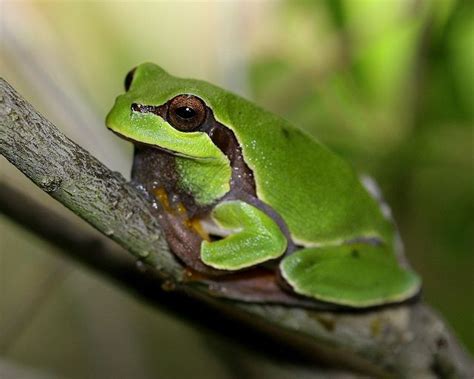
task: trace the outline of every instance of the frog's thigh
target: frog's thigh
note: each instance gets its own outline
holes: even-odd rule
[[[255,265],[280,256],[285,252],[287,245],[287,240],[276,223],[267,214],[255,207],[242,201],[227,201],[217,205],[213,210],[212,217],[218,226],[231,231],[230,235],[220,240],[212,242],[203,241],[201,247],[201,258],[204,263],[215,268],[227,270],[236,270]]]
[[[308,248],[298,251],[284,259],[280,264],[281,273],[293,289],[297,293],[333,303],[355,307],[365,307],[406,300],[419,292],[420,280],[414,273],[399,266],[392,253],[381,246],[373,246],[365,244],[354,244],[316,248]]]

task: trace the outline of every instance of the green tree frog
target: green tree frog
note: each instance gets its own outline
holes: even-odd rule
[[[227,290],[234,297],[262,301],[293,298],[299,301],[328,303],[340,306],[363,308],[407,300],[419,292],[421,279],[397,256],[397,235],[393,222],[383,211],[383,206],[366,188],[351,166],[327,148],[285,120],[232,93],[203,81],[178,78],[170,75],[157,65],[146,63],[137,67],[128,74],[125,81],[126,92],[118,97],[106,120],[107,128],[135,144],[135,155],[131,177],[153,201],[171,249],[185,266],[219,284],[221,294]]]

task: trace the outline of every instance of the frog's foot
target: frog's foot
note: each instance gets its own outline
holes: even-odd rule
[[[287,247],[287,240],[275,221],[262,211],[255,207],[242,201],[235,200],[233,201],[226,201],[217,205],[212,212],[212,217],[218,226],[231,231],[231,234],[222,239],[213,242],[203,241],[201,245],[201,259],[207,265],[217,269],[226,270],[237,270],[253,266],[266,261],[277,258],[283,255]]]
[[[399,266],[392,252],[384,246],[376,246],[360,243],[318,248],[308,248],[297,251],[283,259],[280,265],[281,275],[296,293],[331,303],[354,307],[368,307],[407,300],[417,294],[420,289],[420,279],[412,272]]]

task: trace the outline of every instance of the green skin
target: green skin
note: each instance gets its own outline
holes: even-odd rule
[[[181,188],[192,195],[198,204],[213,206],[212,217],[219,228],[230,231],[230,235],[218,241],[202,241],[200,256],[203,263],[216,269],[235,271],[278,258],[281,275],[296,293],[335,304],[356,307],[367,307],[406,300],[419,292],[420,280],[412,271],[399,265],[394,249],[395,231],[392,222],[384,217],[378,203],[366,190],[350,165],[325,147],[281,118],[236,95],[203,81],[175,78],[154,64],[146,63],[136,68],[130,90],[118,97],[105,122],[109,128],[127,139],[163,149],[176,156],[176,163]],[[275,220],[263,211],[243,201],[221,200],[229,190],[232,171],[227,157],[204,132],[184,132],[176,129],[162,118],[154,114],[132,112],[132,103],[160,106],[181,93],[199,96],[212,111],[216,120],[234,133],[242,152],[243,158],[253,174],[258,199],[275,211],[285,222],[293,242],[300,248],[287,254],[287,239]]]

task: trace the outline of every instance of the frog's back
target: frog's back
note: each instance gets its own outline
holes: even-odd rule
[[[304,245],[311,245],[327,242],[337,242],[362,237],[387,237],[391,227],[382,215],[379,205],[366,191],[352,167],[342,159],[315,140],[276,115],[270,113],[241,98],[230,95],[227,101],[227,114],[215,115],[226,119],[220,121],[232,129],[241,145],[245,160],[254,173],[258,197],[271,206],[285,219],[295,240]]]

